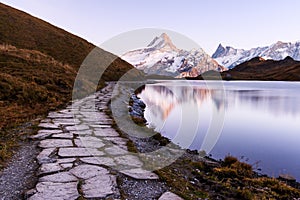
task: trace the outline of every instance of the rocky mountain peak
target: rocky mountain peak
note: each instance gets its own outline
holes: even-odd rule
[[[220,43],[218,46],[217,50],[215,52],[212,56],[212,58],[216,58],[219,57],[224,56],[226,50],[224,46]]]
[[[159,37],[155,37],[150,43],[147,47],[153,49],[163,49],[161,48],[169,50],[178,51],[177,47],[175,46],[170,38],[166,33],[162,33]]]
[[[149,44],[146,48],[143,48],[130,51],[122,55],[122,58],[133,65],[138,69],[142,70],[148,74],[156,74],[160,75],[176,77],[180,78],[187,77],[195,77],[204,72],[210,70],[223,71],[228,69],[221,67],[214,59],[212,59],[202,48],[189,50],[182,49],[178,49],[172,42],[170,38],[166,33],[162,33],[159,37],[155,37]]]

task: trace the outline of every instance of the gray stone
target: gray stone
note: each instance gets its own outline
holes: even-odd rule
[[[80,120],[74,117],[74,118],[59,119],[53,119],[53,122],[55,123],[64,124],[62,125],[69,124],[76,124],[80,123]]]
[[[137,167],[142,167],[143,165],[143,164],[139,159],[138,157],[131,155],[124,155],[126,156],[114,157],[114,161],[115,160],[117,164],[126,166]]]
[[[40,182],[47,182],[64,183],[71,182],[79,180],[74,176],[74,175],[69,172],[58,172],[60,173],[56,173],[51,175],[44,176],[39,179]]]
[[[171,192],[166,192],[157,200],[184,200],[182,198],[175,194]]]
[[[68,113],[66,114],[71,113],[72,113],[72,107],[69,106],[64,109],[59,111],[58,113]]]
[[[83,157],[85,158],[80,158],[81,161],[89,164],[100,165],[110,166],[114,166],[117,164],[114,161],[114,159],[109,157]]]
[[[73,167],[73,163],[63,163],[59,165],[61,166],[61,167],[65,169],[72,168]]]
[[[57,163],[61,164],[66,163],[71,163],[77,160],[75,159],[77,158],[66,158],[62,159],[57,159],[56,162]]]
[[[131,169],[119,171],[122,173],[133,178],[138,179],[159,179],[159,177],[154,173],[150,171],[145,170],[140,168],[134,168],[136,169]]]
[[[40,123],[38,126],[45,129],[58,129],[60,128],[56,125],[52,123]]]
[[[74,123],[76,122],[66,122],[58,120],[55,120],[53,121],[55,125],[60,126],[74,126],[80,123],[81,122]]]
[[[49,118],[48,118],[41,120],[40,123],[51,123],[51,119]]]
[[[107,175],[102,175],[96,176],[85,181],[81,188],[83,193],[83,196],[86,198],[104,198],[109,195],[114,194],[114,192],[116,189],[116,178],[110,175],[109,175],[105,174]]]
[[[95,137],[96,136],[105,137],[109,136],[107,137],[118,137],[119,135],[120,134],[113,129],[111,128],[98,128],[94,130]]]
[[[44,133],[39,133],[36,135],[30,136],[30,138],[35,139],[44,139],[52,135],[52,133],[42,132]]]
[[[74,168],[69,171],[71,173],[75,176],[82,179],[86,179],[84,180],[97,176],[101,176],[107,174],[109,174],[109,171],[106,169],[102,167],[92,165],[82,164],[84,165],[80,165]]]
[[[72,147],[73,145],[72,141],[71,140],[61,139],[47,139],[40,141],[40,142],[38,146],[42,148],[46,148],[59,147]]]
[[[62,131],[57,129],[53,129],[55,130],[41,130],[37,132],[39,133],[33,136],[30,137],[33,139],[45,139],[47,137],[51,136],[52,134],[61,133],[62,133]]]
[[[111,155],[120,155],[129,154],[129,152],[115,145],[112,146],[107,148],[106,147],[104,151],[108,154]]]
[[[38,133],[48,133],[55,134],[62,133],[62,130],[60,129],[52,129],[48,130],[42,129],[43,130],[39,130]]]
[[[52,112],[48,114],[48,118],[54,119],[65,118],[63,119],[68,118],[73,118],[74,117],[72,113],[67,113],[69,114],[62,113]]]
[[[92,135],[92,130],[83,130],[81,131],[73,131],[69,132],[72,133],[72,134],[81,136],[88,135]]]
[[[111,128],[111,125],[106,125],[96,124],[93,124],[89,125],[90,127],[95,128]]]
[[[47,164],[42,164],[39,171],[39,175],[49,173],[57,172],[63,170],[63,168],[57,163],[45,163]]]
[[[100,148],[106,145],[102,142],[102,140],[100,139],[95,137],[89,136],[85,137],[80,137],[80,138],[75,140],[75,144],[79,147],[87,147]]]
[[[97,156],[101,156],[105,154],[103,152],[93,148],[60,148],[58,152],[58,155],[62,157],[82,157]]]
[[[42,183],[38,183],[36,187],[37,193],[30,197],[29,200],[43,200],[47,199],[56,200],[74,200],[78,198],[79,194],[77,190],[77,186],[78,182],[63,183],[43,182]]]
[[[71,133],[62,133],[60,134],[55,134],[50,137],[55,138],[60,138],[67,139],[71,139],[75,136]]]
[[[68,131],[75,131],[88,130],[89,128],[89,126],[85,125],[77,125],[75,126],[67,126],[64,128]]]
[[[45,163],[49,163],[53,162],[53,159],[50,158],[50,155],[57,149],[55,148],[50,148],[46,149],[43,149],[37,157],[37,159],[39,163],[40,164]]]

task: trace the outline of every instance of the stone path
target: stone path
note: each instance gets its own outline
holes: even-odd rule
[[[35,188],[27,192],[26,197],[31,200],[39,200],[46,199],[57,200],[65,199],[69,200],[74,199],[120,199],[121,197],[117,180],[117,174],[120,173],[130,178],[142,180],[154,180],[160,178],[154,173],[143,169],[143,163],[134,153],[130,153],[127,148],[128,139],[121,137],[117,131],[112,127],[114,122],[105,112],[108,108],[108,103],[111,97],[113,84],[110,84],[100,91],[93,95],[75,102],[70,106],[63,110],[56,112],[51,112],[46,119],[42,120],[39,126],[42,129],[32,138],[36,140],[40,140],[39,145],[41,151],[37,158],[37,160],[40,165],[38,173],[39,179]],[[165,193],[159,199],[174,199],[174,194]]]

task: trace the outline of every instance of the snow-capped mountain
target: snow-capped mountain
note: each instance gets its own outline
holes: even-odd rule
[[[291,42],[287,43],[278,41],[280,42],[278,42],[272,45],[264,47],[253,48],[249,50],[240,49],[236,49],[232,47],[224,47],[220,44],[217,49],[215,53],[212,56],[219,64],[225,66],[223,67],[232,68],[238,65],[255,57],[261,57],[265,59],[280,60],[284,59],[288,56],[292,57],[295,60],[299,60],[300,62],[300,41],[292,43]]]
[[[195,77],[206,71],[211,70],[215,70],[222,71],[227,70],[221,66],[213,59],[201,49],[188,51],[186,50],[179,49],[174,45],[169,37],[165,32],[158,37],[155,37],[146,48],[139,49],[130,51],[120,57],[133,65],[138,69],[142,70],[148,74],[154,74],[171,76],[176,77]]]

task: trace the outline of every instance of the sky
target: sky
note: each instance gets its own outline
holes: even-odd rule
[[[237,0],[0,0],[3,3],[27,12],[32,15],[42,19],[81,37],[91,42],[96,45],[100,45],[104,42],[122,33],[138,29],[149,28],[158,28],[170,30],[181,34],[189,38],[195,42],[211,55],[215,51],[219,43],[237,48],[249,49],[255,47],[269,45],[278,41],[291,42],[300,40],[300,28],[299,24],[300,14],[299,10],[300,6],[300,1],[296,0],[243,0],[245,1]]]

